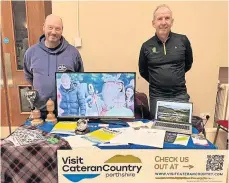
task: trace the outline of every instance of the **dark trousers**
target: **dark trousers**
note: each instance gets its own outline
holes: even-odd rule
[[[167,101],[175,101],[188,102],[190,98],[191,97],[187,94],[181,94],[183,95],[179,95],[174,97],[169,98],[157,97],[159,98],[155,97],[150,97],[150,119],[155,119],[156,107],[156,103],[158,100]]]

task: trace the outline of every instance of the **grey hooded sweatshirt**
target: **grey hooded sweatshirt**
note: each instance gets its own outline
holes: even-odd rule
[[[52,49],[50,49],[45,46],[45,35],[40,36],[40,42],[30,47],[26,52],[24,56],[24,69],[25,79],[32,85],[34,89],[38,91],[39,97],[35,105],[37,107],[40,109],[44,108],[44,106],[50,97],[55,103],[56,99],[55,76],[55,72],[63,72],[67,71],[74,72],[83,72],[84,70],[82,60],[80,54],[76,48],[71,45],[62,37],[60,43],[59,47]]]

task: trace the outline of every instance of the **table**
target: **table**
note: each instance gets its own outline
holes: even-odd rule
[[[190,138],[187,146],[180,145],[168,143],[164,143],[164,145],[163,149],[218,149],[216,146],[209,141],[208,140],[209,146],[205,146],[197,145],[193,144],[191,138]],[[97,146],[98,148],[103,149],[159,149],[155,147],[140,145],[134,144],[130,144],[128,145],[110,146]],[[118,124],[109,124],[109,128],[120,128],[129,126],[127,123],[123,122],[122,124],[121,120]],[[99,125],[99,123],[93,121],[89,123],[89,127],[91,132],[96,130],[100,128]],[[48,123],[44,125],[39,127],[41,129],[47,132],[50,132],[54,125],[52,123]],[[198,132],[199,131],[195,128],[192,129],[193,134],[197,134]],[[140,120],[142,121],[145,123],[146,123],[150,120]],[[26,122],[25,124],[30,125],[30,122]]]
[[[1,182],[4,183],[36,183],[56,183],[58,179],[57,160],[57,150],[62,149],[71,149],[70,145],[63,139],[57,136],[47,133],[46,133],[39,129],[33,129],[38,131],[48,138],[53,137],[57,138],[60,141],[56,144],[49,144],[48,141],[43,141],[39,143],[35,143],[30,145],[20,146],[15,146],[11,141],[3,140],[0,141],[1,149]],[[54,126],[50,123],[48,123],[41,127],[42,128],[50,130],[49,127]],[[31,129],[35,127],[25,125],[21,127]]]
[[[12,142],[8,141],[1,140],[0,144],[1,146],[1,157],[2,162],[1,167],[1,182],[4,183],[25,183],[23,182],[33,183],[37,182],[42,183],[55,183],[58,181],[57,160],[57,150],[62,149],[72,149],[68,143],[68,142],[56,135],[50,134],[49,133],[52,129],[54,125],[49,122],[37,127],[32,127],[30,122],[26,121],[22,127],[30,129],[34,128],[45,135],[45,136],[58,138],[59,142],[56,144],[49,144],[46,140],[41,143],[35,143],[30,145],[22,146],[14,146]],[[186,146],[164,143],[164,149],[218,149],[212,143],[208,141],[209,146],[201,146],[193,144],[192,140],[190,138],[188,145]],[[158,149],[153,147],[134,144],[128,144],[130,145],[108,146],[97,146],[98,148],[103,149]],[[99,129],[99,123],[95,122],[91,122],[89,125],[90,130],[93,131]],[[119,128],[124,127],[122,124],[109,124],[109,128]],[[199,132],[193,127],[193,133]]]

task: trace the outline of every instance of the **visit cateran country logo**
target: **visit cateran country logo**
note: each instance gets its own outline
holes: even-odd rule
[[[73,158],[71,157],[62,158],[62,160],[64,164],[62,167],[62,171],[65,172],[63,175],[67,179],[72,182],[78,182],[84,179],[90,179],[95,178],[102,174],[107,178],[126,177],[134,177],[137,175],[136,174],[140,173],[142,167],[141,163],[142,163],[140,159],[139,158],[132,155],[115,155],[107,160],[101,165],[85,165],[84,163],[84,159],[81,157],[77,156]]]

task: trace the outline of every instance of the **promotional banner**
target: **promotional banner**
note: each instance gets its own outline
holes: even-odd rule
[[[85,183],[153,183],[182,183],[197,182],[202,183],[209,182],[226,183],[228,167],[228,156],[226,150],[126,150],[102,150],[95,148],[79,148],[71,150],[58,150],[58,183],[70,183],[74,182]]]

